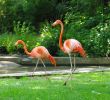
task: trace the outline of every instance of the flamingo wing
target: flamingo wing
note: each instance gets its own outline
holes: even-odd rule
[[[77,47],[81,45],[80,42],[76,41],[78,40],[72,39],[67,39],[64,43],[63,47],[64,46],[65,53],[70,53],[77,50]]]
[[[32,56],[35,58],[47,58],[49,54],[48,50],[44,47],[43,46],[39,46],[37,47],[36,47],[32,50],[31,55]]]
[[[69,53],[67,54],[72,53],[80,53],[81,56],[85,56],[85,52],[83,48],[82,47],[81,43],[75,39],[67,39],[64,43],[64,49],[65,53]]]

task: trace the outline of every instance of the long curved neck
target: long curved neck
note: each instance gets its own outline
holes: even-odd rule
[[[63,31],[64,33],[64,27],[62,22],[60,22],[61,29],[60,33],[59,42],[59,46],[62,51],[64,51],[64,49],[62,41]]]
[[[23,45],[23,48],[26,54],[30,56],[31,54],[27,49],[26,45],[22,40],[21,44]]]

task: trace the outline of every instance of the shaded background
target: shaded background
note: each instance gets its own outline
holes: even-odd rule
[[[21,39],[25,41],[28,48],[30,50],[36,46],[42,45],[46,47],[53,56],[67,56],[59,49],[58,42],[60,27],[52,28],[51,24],[57,19],[61,19],[63,22],[65,26],[65,32],[63,36],[63,40],[67,39],[68,38],[74,38],[80,41],[85,49],[89,57],[101,57],[110,56],[110,1],[108,0],[30,0],[0,0],[0,54],[16,54],[14,53],[20,54],[24,54],[24,52],[21,45],[17,48],[14,46],[15,42],[19,39]]]

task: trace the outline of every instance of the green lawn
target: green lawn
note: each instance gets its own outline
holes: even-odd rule
[[[67,76],[68,75],[57,75],[47,76],[49,77],[51,81],[45,79],[47,78],[43,77],[33,77],[35,78],[29,77],[23,77],[19,79],[12,78],[8,78],[0,79],[0,100],[109,100],[110,98],[110,72],[96,72],[94,73],[88,73],[74,74],[72,77],[72,81],[69,81],[67,85],[68,86],[63,86],[64,80]]]

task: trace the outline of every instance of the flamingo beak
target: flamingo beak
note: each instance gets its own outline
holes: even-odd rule
[[[51,25],[54,27],[57,23],[55,22]]]
[[[16,46],[19,44],[16,42],[15,45]]]

